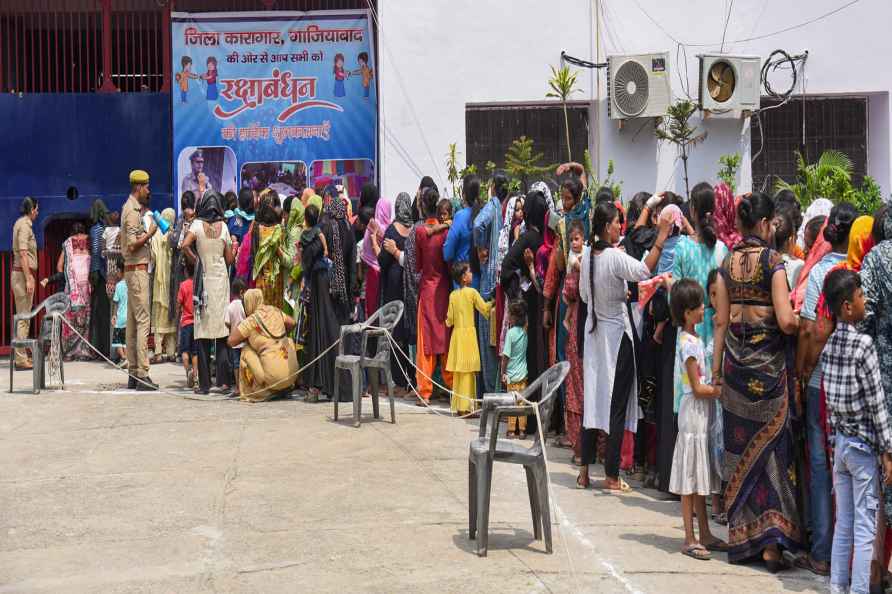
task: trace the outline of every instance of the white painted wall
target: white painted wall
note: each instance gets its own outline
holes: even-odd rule
[[[421,174],[432,175],[441,187],[445,186],[445,156],[449,142],[456,142],[464,153],[466,102],[543,101],[551,64],[558,64],[561,50],[585,59],[595,59],[595,0],[379,0],[382,191],[387,195],[416,188]],[[736,41],[780,31],[841,7],[849,0],[818,0],[783,2],[768,0],[735,0],[727,28],[725,52],[765,56],[778,47],[795,54],[807,49],[810,53],[806,70],[807,94],[869,94],[869,172],[890,193],[889,92],[892,87],[892,71],[886,67],[885,58],[892,54],[892,37],[887,34],[892,8],[888,0],[863,0],[818,22],[761,40]],[[682,96],[681,77],[689,81],[691,95],[696,99],[698,70],[697,52],[718,51],[729,0],[601,0],[601,55],[669,50],[673,93]],[[617,178],[623,180],[627,195],[637,190],[684,189],[673,146],[657,144],[651,124],[633,120],[622,130],[606,117],[605,77],[581,70],[579,99],[595,100],[597,76],[600,81],[600,122],[590,122],[597,134],[601,173],[605,173],[608,159],[614,159]],[[691,183],[715,179],[720,155],[739,151],[744,157],[739,188],[750,188],[750,138],[747,123],[739,119],[711,118],[701,124],[709,134],[706,142],[695,149],[689,161]],[[676,41],[711,46],[687,48],[686,69],[676,63]],[[662,26],[662,31],[644,14],[644,10]]]

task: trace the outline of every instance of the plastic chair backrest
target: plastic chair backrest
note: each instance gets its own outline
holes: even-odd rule
[[[366,323],[369,326],[374,326],[386,329],[392,333],[402,316],[404,311],[404,305],[402,301],[391,301],[380,308],[372,315]],[[382,337],[378,342],[374,359],[386,359],[390,352],[390,342],[386,337]]]
[[[70,308],[71,304],[69,294],[62,292],[56,293],[45,299],[41,306],[45,308],[45,315],[60,314],[66,313]]]
[[[537,391],[541,391],[538,407],[543,429],[545,429],[550,426],[550,419],[554,409],[555,395],[558,389],[564,381],[570,370],[570,363],[565,361],[554,364],[544,372],[531,384],[522,392],[521,396],[528,400],[535,395]]]
[[[37,309],[44,309],[44,316],[40,325],[39,338],[42,342],[51,340],[52,326],[52,321],[53,317],[63,315],[69,311],[71,304],[69,294],[60,292],[52,295],[43,301]]]

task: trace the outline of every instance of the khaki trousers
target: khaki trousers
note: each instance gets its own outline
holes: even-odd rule
[[[30,313],[33,306],[33,294],[28,293],[24,272],[18,271],[13,271],[11,278],[15,303],[15,310],[16,314]],[[18,321],[15,329],[17,338],[23,339],[28,337],[30,324],[26,319]],[[20,365],[24,365],[31,364],[31,359],[26,349],[15,349],[15,364]]]
[[[148,338],[150,327],[150,302],[149,275],[146,270],[135,270],[125,272],[124,277],[128,293],[126,335],[126,347],[128,363],[128,369],[131,375],[141,378],[147,377],[149,372]]]

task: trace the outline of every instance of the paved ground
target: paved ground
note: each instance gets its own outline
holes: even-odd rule
[[[494,478],[489,557],[478,558],[467,536],[467,446],[477,423],[436,416],[413,406],[399,404],[396,425],[367,419],[360,429],[332,421],[332,405],[290,400],[252,405],[229,401],[203,402],[166,395],[126,392],[117,372],[98,364],[67,365],[68,391],[4,394],[0,398],[0,593],[11,592],[462,592],[724,592],[822,592],[826,588],[810,574],[794,571],[779,579],[756,567],[731,566],[723,560],[700,562],[680,556],[681,522],[678,503],[659,501],[651,490],[620,497],[573,489],[574,475],[566,450],[551,449],[551,477],[560,521],[555,523],[555,554],[545,555],[543,543],[534,541],[522,470],[498,466]],[[181,372],[171,364],[153,367],[152,376],[165,385],[182,388]],[[16,372],[18,386],[29,386],[30,376]]]

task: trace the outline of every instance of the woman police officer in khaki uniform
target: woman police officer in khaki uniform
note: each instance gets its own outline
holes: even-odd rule
[[[38,216],[38,205],[36,199],[27,196],[23,201],[21,207],[22,216],[14,223],[12,240],[13,256],[13,269],[11,278],[15,303],[15,309],[17,314],[29,313],[33,306],[33,299],[35,290],[38,261],[37,256],[37,244],[33,229],[33,222]],[[33,368],[33,364],[26,349],[15,349],[15,369],[20,370]],[[17,323],[16,332],[17,338],[27,338],[29,330],[29,321],[22,320]]]

